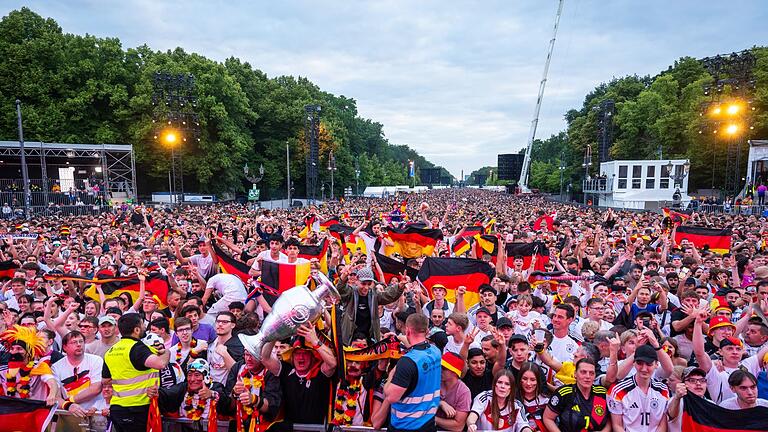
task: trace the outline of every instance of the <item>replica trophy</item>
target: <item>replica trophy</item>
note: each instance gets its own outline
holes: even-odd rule
[[[318,286],[313,292],[305,285],[300,285],[285,291],[277,299],[272,307],[272,311],[264,320],[259,332],[255,335],[237,335],[246,350],[257,359],[261,360],[261,348],[268,342],[281,340],[295,335],[299,327],[306,323],[314,323],[321,317],[327,302],[331,299],[338,301],[340,297],[339,293],[329,279],[323,274],[319,272],[314,277]]]

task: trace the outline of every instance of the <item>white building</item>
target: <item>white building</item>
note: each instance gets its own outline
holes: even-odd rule
[[[749,152],[746,175],[747,183],[756,182],[755,184],[768,181],[768,140],[749,140]]]
[[[669,205],[674,199],[675,192],[679,190],[681,205],[686,206],[691,199],[687,194],[688,186],[688,173],[690,165],[689,160],[678,159],[674,160],[618,160],[600,163],[599,177],[585,180],[582,187],[590,201],[596,205],[607,207],[647,210],[655,210],[664,205]]]

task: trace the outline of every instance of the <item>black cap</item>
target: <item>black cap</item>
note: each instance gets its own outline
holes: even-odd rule
[[[511,335],[507,343],[507,347],[511,347],[513,343],[520,342],[524,342],[522,343],[528,344],[528,340],[525,336],[518,334],[514,334],[512,335]]]
[[[647,363],[652,363],[658,361],[658,355],[655,349],[649,345],[645,344],[638,347],[635,352],[634,359],[636,361],[641,361]]]
[[[439,349],[442,351],[448,342],[448,336],[443,330],[435,332],[427,338],[429,340]]]
[[[502,317],[497,320],[496,327],[498,328],[509,327],[514,328],[514,326],[510,319],[506,317]]]
[[[480,313],[483,312],[490,316],[493,316],[489,309],[488,308],[483,306],[483,307],[478,308],[476,312],[475,311],[475,316]]]
[[[688,377],[692,375],[703,376],[701,377],[706,377],[706,372],[702,369],[698,367],[694,366],[690,366],[685,368],[681,377],[684,382]]]
[[[696,286],[697,285],[697,281],[696,279],[692,277],[688,277],[685,281],[684,284],[687,285],[692,285]]]

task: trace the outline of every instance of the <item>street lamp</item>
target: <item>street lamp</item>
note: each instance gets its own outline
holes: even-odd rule
[[[560,200],[563,201],[563,177],[566,167],[564,159],[564,153],[561,153],[561,157],[559,169],[560,171]]]
[[[249,168],[247,162],[243,168],[244,175],[248,181],[252,182],[252,190],[256,191],[253,193],[255,194],[257,190],[256,185],[263,179],[264,175],[264,169],[263,164],[260,164],[259,169],[259,176],[257,177],[253,176],[249,176]],[[254,202],[259,200],[258,196],[254,196]],[[251,200],[251,196],[249,192],[249,200]]]
[[[584,160],[582,166],[585,170],[584,183],[583,194],[584,192],[584,204],[587,204],[587,193],[586,191],[587,187],[587,183],[589,180],[589,170],[592,164],[592,154],[591,145],[587,144],[585,151]]]
[[[336,170],[335,158],[332,150],[329,155],[328,169],[330,172],[331,177],[330,194],[330,199],[334,201],[334,173]]]
[[[682,170],[679,171],[675,170],[675,165],[670,161],[666,166],[668,177],[672,180],[675,187],[675,191],[672,196],[673,202],[673,207],[680,207],[681,205],[682,195],[680,189],[683,183],[684,179],[688,176],[690,169],[690,162],[686,160],[682,166]]]
[[[177,203],[176,191],[174,189],[174,181],[176,178],[176,159],[175,150],[181,139],[180,133],[174,129],[166,129],[161,131],[160,136],[155,135],[155,139],[159,139],[162,144],[170,148],[171,152],[171,171],[169,174],[169,189],[171,204]]]

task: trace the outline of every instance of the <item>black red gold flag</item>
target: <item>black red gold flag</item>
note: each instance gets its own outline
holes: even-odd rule
[[[267,288],[272,293],[264,292],[265,299],[272,305],[276,299],[278,295],[285,291],[298,285],[303,285],[307,283],[310,275],[310,263],[306,262],[301,264],[277,263],[269,261],[261,261],[261,276],[259,281],[261,285]]]
[[[768,408],[760,406],[736,411],[725,409],[714,403],[689,393],[683,398],[684,404],[684,409],[682,421],[682,430],[688,432],[736,432],[759,431],[768,431]]]
[[[13,398],[4,396],[0,396],[0,432],[23,431],[29,431],[42,432],[46,430],[52,419],[57,407],[57,403],[49,407],[42,401],[27,399]]]
[[[674,242],[679,245],[685,238],[695,246],[700,249],[707,247],[711,251],[719,254],[723,254],[729,252],[731,247],[731,241],[732,231],[730,228],[722,229],[714,229],[697,226],[688,226],[685,225],[677,227],[675,231]]]
[[[417,278],[419,282],[429,290],[431,296],[432,285],[439,284],[445,286],[448,292],[446,298],[451,302],[455,301],[455,290],[460,286],[466,287],[466,292],[464,296],[465,306],[469,307],[479,302],[479,287],[483,284],[489,284],[495,275],[495,269],[487,263],[481,260],[466,258],[441,258],[427,257],[420,268]]]
[[[451,245],[451,252],[453,256],[458,257],[462,255],[471,249],[471,239],[466,238],[457,236]]]
[[[318,260],[321,266],[321,271],[326,274],[328,273],[327,254],[329,243],[327,239],[323,239],[319,245],[299,245],[299,252],[298,256],[309,260],[316,259]]]
[[[239,277],[243,282],[247,286],[251,278],[249,274],[250,268],[247,264],[236,259],[223,250],[216,241],[212,241],[211,243],[214,252],[217,258],[220,270],[224,273],[233,274]]]
[[[8,278],[8,279],[12,278],[16,270],[21,267],[13,260],[8,260],[0,262],[0,279]]]
[[[507,243],[506,246],[507,265],[512,268],[515,256],[523,256],[523,268],[525,269],[529,268],[533,256],[537,257],[534,270],[543,271],[546,265],[549,261],[549,251],[545,244],[541,242],[534,242],[530,243]]]
[[[411,225],[407,225],[401,228],[390,228],[388,231],[389,238],[394,242],[394,246],[386,249],[387,255],[396,253],[405,258],[416,258],[424,255],[431,256],[438,241],[442,240],[443,234],[441,230],[437,229],[420,228]]]
[[[418,274],[418,270],[407,265],[400,261],[382,254],[375,252],[376,260],[384,275],[385,281],[386,283],[390,283],[391,279],[395,277],[399,278],[401,273],[405,272],[413,280],[415,280]]]

